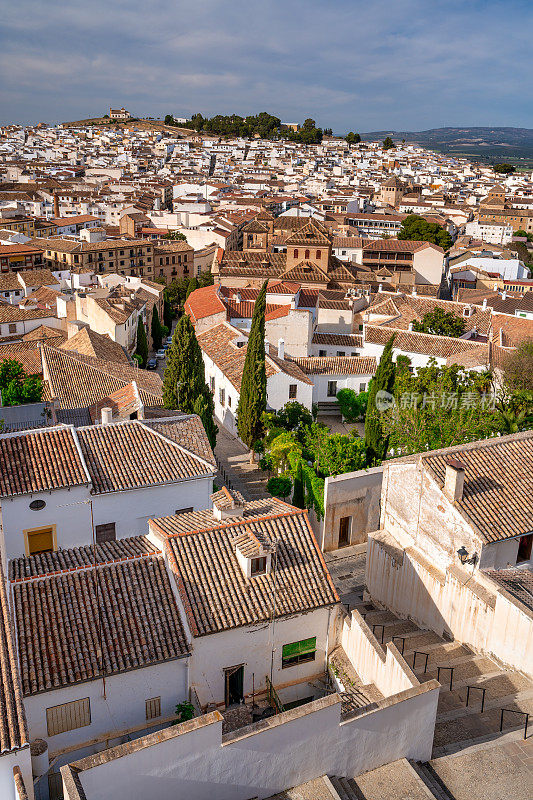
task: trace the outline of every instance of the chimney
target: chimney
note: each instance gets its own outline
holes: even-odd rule
[[[284,349],[285,343],[284,341],[281,337],[278,342],[278,356],[280,359],[284,359]]]
[[[101,422],[103,425],[110,424],[112,421],[112,409],[109,407],[103,407],[101,410]]]
[[[411,331],[413,331],[413,322],[410,322],[408,326],[408,330]]]
[[[268,340],[265,340],[265,352],[268,356],[269,352],[269,345],[270,347]]]
[[[453,502],[462,499],[463,493],[465,474],[465,467],[462,463],[455,459],[449,459],[446,463],[445,479],[444,486],[444,492],[448,498]]]
[[[54,218],[60,218],[59,198],[57,193],[54,193],[53,198]]]
[[[502,300],[506,300],[507,296],[507,292],[505,289],[502,293],[501,298],[502,296]]]
[[[383,285],[380,283],[378,286],[378,293],[382,293],[383,291]]]
[[[482,308],[484,310],[486,310],[487,306],[487,299],[485,298],[483,299]]]

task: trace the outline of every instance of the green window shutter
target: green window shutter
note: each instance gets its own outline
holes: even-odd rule
[[[283,659],[285,659],[314,652],[316,649],[316,637],[311,637],[311,638],[288,644],[283,646],[282,655]]]

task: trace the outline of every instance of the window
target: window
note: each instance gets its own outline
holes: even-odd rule
[[[309,260],[310,256],[310,250],[306,249],[305,252],[305,257],[304,255],[305,260]]]
[[[337,351],[336,355],[339,357],[344,357],[345,355],[345,351]]]
[[[220,388],[219,391],[219,401],[222,406],[226,405],[225,404],[225,390],[222,388]]]
[[[530,560],[532,555],[533,543],[533,534],[529,534],[519,538],[517,558],[517,563],[525,562]]]
[[[53,525],[49,527],[25,531],[27,556],[30,556],[36,554],[47,552],[52,552],[55,550],[54,535],[55,533]]]
[[[8,325],[8,330],[10,334],[18,332],[17,331],[17,327],[16,323],[12,323]]]
[[[366,389],[366,384],[364,383],[360,383],[359,386],[359,392],[364,392]]]
[[[227,402],[228,407],[231,408],[232,402],[231,396],[228,395]]]
[[[298,249],[294,249],[293,253],[293,257],[296,258],[298,258]]]
[[[154,697],[156,698],[147,699],[145,702],[146,720],[149,720],[157,718],[161,716],[161,697]]]
[[[336,397],[337,393],[337,381],[328,381],[327,392],[327,396],[330,397]]]
[[[322,251],[318,250],[316,252],[316,259],[319,260],[320,260],[321,256],[321,252]]]
[[[177,509],[176,508],[175,514],[178,515],[192,512],[193,511],[193,507],[183,507],[185,508]]]
[[[315,660],[316,652],[316,637],[311,638],[284,645],[282,651],[282,668],[285,668]]]
[[[102,544],[106,542],[116,541],[116,535],[115,524],[113,521],[112,523],[108,523],[97,525],[95,526],[96,544]]]
[[[91,724],[90,699],[89,697],[62,704],[46,709],[47,725],[47,730],[48,736],[52,736],[89,725]]]
[[[289,399],[295,399],[297,396],[297,384],[293,384],[289,385]]]
[[[212,392],[215,393],[215,377],[213,376],[211,376],[209,380],[211,393]]]
[[[261,557],[259,558],[255,558],[251,559],[251,576],[254,576],[266,573],[266,557]]]
[[[326,357],[327,353],[327,351],[325,350],[319,350],[319,357]]]

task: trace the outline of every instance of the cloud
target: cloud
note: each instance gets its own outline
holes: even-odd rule
[[[122,0],[72,0],[68,3],[19,0],[3,10],[4,41],[0,53],[0,71],[3,76],[0,118],[2,122],[58,121],[101,114],[111,105],[125,105],[135,115],[245,113],[267,110],[283,118],[300,119],[310,116],[336,131],[396,128],[410,130],[445,125],[530,125],[532,106],[518,77],[529,72],[528,31],[533,15],[531,3],[524,0],[374,0],[372,4],[358,0],[152,0],[149,4]]]

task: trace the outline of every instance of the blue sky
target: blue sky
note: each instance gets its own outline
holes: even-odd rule
[[[3,0],[0,52],[0,122],[55,122],[101,115],[111,106],[126,106],[135,116],[188,115],[198,110],[205,115],[234,112],[244,115],[266,110],[288,121],[300,121],[309,116],[337,132],[391,129],[416,130],[434,127],[483,125],[533,127],[533,101],[531,89],[531,34],[533,19],[533,0],[223,0],[127,0],[47,0]]]

